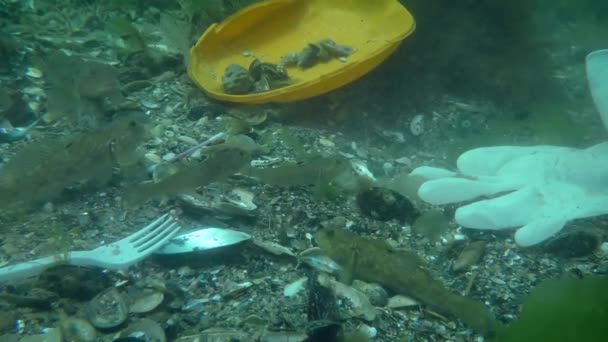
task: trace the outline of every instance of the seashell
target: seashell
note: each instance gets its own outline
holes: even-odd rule
[[[419,136],[423,133],[425,129],[424,124],[424,116],[421,114],[417,114],[419,115],[414,116],[410,122],[410,130],[411,134],[415,136]]]
[[[322,273],[318,275],[318,280],[321,285],[332,290],[336,296],[343,299],[348,302],[352,311],[351,314],[354,317],[360,317],[369,322],[374,321],[377,315],[375,307],[370,303],[368,298],[362,292],[342,283],[337,281],[326,274]]]
[[[160,164],[162,161],[161,157],[153,153],[147,153],[144,155],[146,159],[154,164]]]
[[[144,99],[141,103],[143,106],[149,109],[157,109],[161,107],[161,105],[157,102],[150,100]]]
[[[301,278],[289,284],[285,287],[283,291],[283,295],[286,297],[292,297],[303,290],[305,285],[308,278],[304,277]]]
[[[176,154],[172,152],[169,152],[162,156],[162,160],[167,161],[169,161],[175,158]]]
[[[365,162],[364,162],[360,160],[351,160],[351,166],[356,175],[373,183],[377,180],[376,179],[372,172],[370,171]]]
[[[253,211],[257,209],[257,205],[253,202],[254,194],[247,190],[240,188],[236,188],[231,191],[232,197],[224,197],[214,206],[218,211],[229,214],[239,215],[243,215],[247,216],[251,215]]]
[[[97,333],[94,327],[87,321],[83,319],[75,318],[68,318],[61,321],[59,325],[63,335],[64,341],[71,341],[90,342],[97,341]]]
[[[298,55],[298,59],[297,66],[303,69],[306,69],[313,66],[319,61],[319,57],[321,50],[319,46],[315,44],[308,44],[308,46],[303,49]]]
[[[132,302],[128,310],[132,313],[146,313],[152,311],[158,307],[164,300],[164,296],[163,292],[150,289],[143,289],[142,291],[131,296],[130,297]]]
[[[195,139],[188,136],[183,135],[179,135],[177,139],[180,141],[193,146],[198,144],[198,143]]]
[[[319,142],[322,146],[329,147],[335,147],[335,143],[332,141],[328,139],[324,138],[320,138],[319,141]]]
[[[300,262],[308,265],[319,271],[325,272],[331,274],[337,275],[342,272],[342,267],[333,260],[324,254],[322,250],[318,247],[313,247],[303,251],[299,254],[299,258]]]
[[[94,327],[101,329],[107,329],[116,327],[122,324],[127,318],[129,311],[127,304],[121,294],[114,288],[109,288],[96,296],[90,301],[85,310],[88,319]]]

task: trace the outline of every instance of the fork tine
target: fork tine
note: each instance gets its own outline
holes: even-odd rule
[[[135,247],[139,253],[143,253],[150,249],[154,249],[163,245],[167,241],[173,237],[181,228],[175,221],[169,227],[162,232],[151,238],[144,243]]]
[[[172,219],[162,223],[162,224],[151,231],[147,234],[136,241],[131,242],[136,249],[140,249],[140,247],[158,236],[163,234],[167,231],[172,229],[174,226],[179,224]]]
[[[129,242],[135,244],[139,244],[144,242],[151,237],[157,234],[158,231],[162,231],[166,226],[172,222],[174,222],[174,218],[167,214],[165,214],[160,217],[139,231],[135,233],[129,238]]]

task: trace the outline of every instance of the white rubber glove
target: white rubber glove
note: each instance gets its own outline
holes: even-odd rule
[[[596,107],[601,117],[607,132],[608,130],[608,49],[600,50],[590,53],[586,58],[586,71],[589,84],[589,88]]]
[[[418,191],[420,198],[432,204],[443,204],[470,200],[483,196],[503,195],[495,198],[479,201],[460,208],[456,211],[455,218],[458,224],[468,228],[485,229],[500,229],[520,227],[515,235],[516,242],[523,246],[529,246],[543,241],[560,231],[569,220],[594,216],[608,213],[608,141],[583,150],[552,146],[540,146],[528,147],[506,146],[480,148],[468,151],[461,155],[458,160],[458,173],[436,168],[422,167],[415,169],[411,174],[433,179],[424,183]]]
[[[464,227],[480,229],[502,229],[520,227],[515,234],[515,240],[519,245],[530,246],[541,242],[559,232],[569,220],[600,215],[608,213],[608,141],[583,150],[563,147],[549,146],[518,147],[514,146],[487,147],[470,150],[461,155],[457,162],[458,172],[429,167],[419,167],[411,173],[431,180],[423,183],[418,192],[420,198],[432,204],[444,204],[470,200],[483,196],[494,196],[495,198],[482,200],[459,208],[455,214],[455,220]],[[608,130],[608,50],[600,50],[587,55],[587,76],[594,101],[605,125]]]

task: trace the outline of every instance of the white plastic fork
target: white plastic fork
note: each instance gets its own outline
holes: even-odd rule
[[[54,255],[18,264],[0,268],[0,283],[5,283],[35,276],[39,274],[50,266],[58,264],[67,264],[79,266],[96,266],[112,270],[123,269],[140,261],[148,256],[161,247],[179,231],[181,227],[170,214],[164,214],[145,227],[121,240],[86,251],[72,251]]]

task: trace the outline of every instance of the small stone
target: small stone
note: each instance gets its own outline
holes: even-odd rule
[[[160,164],[162,161],[161,157],[153,153],[146,153],[145,156],[146,159],[154,164]]]
[[[253,90],[254,83],[251,77],[250,77],[247,69],[239,65],[235,64],[230,64],[226,69],[222,78],[222,86],[224,90],[227,94],[240,95],[246,94]]]
[[[87,321],[83,319],[77,318],[68,318],[60,322],[60,328],[63,333],[65,341],[69,341],[90,342],[97,341],[97,333],[94,327]]]
[[[608,242],[603,242],[600,246],[599,250],[603,256],[608,256]]]
[[[151,311],[155,309],[163,302],[164,298],[163,292],[153,290],[149,289],[145,289],[130,298],[133,300],[128,310],[132,313],[146,313]]]
[[[393,164],[389,162],[385,162],[382,167],[386,175],[391,175],[394,169],[394,168]]]
[[[129,310],[127,305],[122,296],[115,288],[110,288],[100,293],[90,302],[86,308],[86,315],[91,324],[97,328],[102,329],[107,329],[116,327],[122,324],[127,319]]]
[[[357,330],[358,330],[366,336],[371,339],[377,336],[377,329],[374,327],[369,326],[365,324],[363,324],[359,326]]]
[[[40,69],[33,67],[28,67],[25,72],[26,76],[34,78],[41,78],[43,75],[42,71]]]
[[[160,108],[160,104],[157,103],[157,102],[150,100],[143,100],[141,103],[143,106],[149,109],[156,109]]]
[[[178,140],[185,143],[193,146],[198,144],[198,143],[195,139],[188,136],[182,135],[181,134],[178,138]]]
[[[54,207],[52,203],[53,202],[46,202],[43,206],[42,208],[45,213],[52,213],[54,211]]]
[[[574,258],[587,256],[593,254],[600,246],[600,233],[593,227],[576,227],[553,238],[543,245],[543,249],[549,252],[564,258]]]
[[[412,164],[412,162],[410,158],[406,157],[402,157],[397,159],[396,158],[395,162],[402,165],[410,167]]]
[[[335,143],[332,141],[328,139],[324,138],[320,138],[319,141],[319,142],[322,146],[329,147],[335,147]]]
[[[163,154],[162,160],[167,161],[169,161],[175,158],[176,154],[172,152],[170,152],[168,153],[164,155]]]

